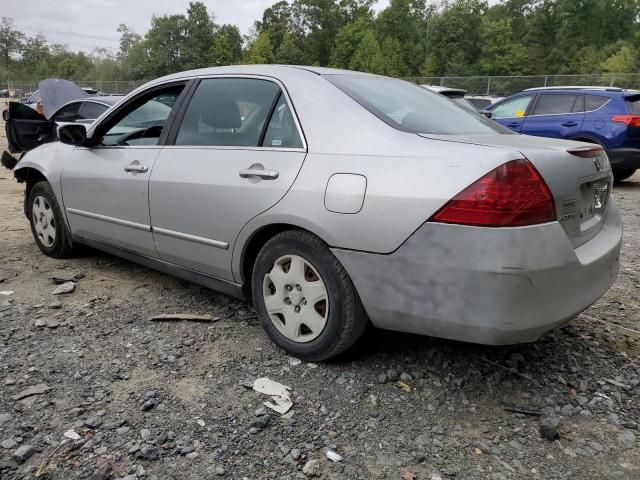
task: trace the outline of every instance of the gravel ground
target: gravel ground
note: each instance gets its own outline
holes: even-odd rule
[[[549,333],[536,343],[509,347],[488,347],[371,330],[355,349],[331,363],[309,364],[289,357],[269,342],[247,304],[95,251],[73,260],[57,261],[43,256],[36,247],[22,212],[22,189],[6,169],[0,175],[0,290],[14,293],[0,296],[0,479],[108,479],[304,479],[310,477],[332,479],[640,479],[640,259],[640,175],[614,189],[624,217],[625,233],[620,278],[608,294],[565,328]],[[268,377],[292,388],[293,409],[283,417],[262,405],[267,397],[250,389],[255,378]],[[214,322],[152,322],[149,317],[164,313],[194,313],[214,316]],[[53,277],[76,280],[74,292],[55,295]],[[341,455],[338,462],[327,458],[328,450]]]

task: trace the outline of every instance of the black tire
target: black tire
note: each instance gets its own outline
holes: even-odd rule
[[[252,292],[253,302],[264,329],[273,342],[294,356],[311,361],[326,360],[339,354],[351,347],[362,335],[368,323],[368,318],[357,292],[347,272],[323,241],[311,233],[298,230],[289,230],[276,235],[267,242],[259,252],[254,265],[252,276]],[[324,328],[317,338],[305,343],[297,342],[289,339],[276,328],[266,309],[263,290],[263,284],[265,277],[271,270],[276,260],[285,255],[297,255],[310,263],[319,274],[325,285],[329,302],[329,310]]]
[[[637,170],[632,168],[629,168],[625,169],[613,169],[613,176],[615,181],[618,182],[623,181],[631,177],[636,171]]]
[[[54,193],[49,183],[45,181],[40,181],[33,186],[29,194],[27,201],[27,213],[30,223],[32,234],[40,250],[46,255],[53,258],[69,258],[73,256],[74,252],[74,247],[60,208]],[[45,199],[53,213],[55,236],[52,245],[45,245],[41,239],[37,234],[33,216],[34,202],[39,196]]]

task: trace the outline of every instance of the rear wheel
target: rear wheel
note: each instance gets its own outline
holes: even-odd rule
[[[621,181],[625,180],[631,177],[636,171],[636,169],[630,168],[628,169],[613,169],[613,174],[614,180],[618,182]]]
[[[356,290],[346,271],[322,240],[308,232],[298,231],[286,231],[275,236],[265,244],[258,254],[253,270],[252,281],[253,302],[266,332],[275,343],[293,355],[308,360],[323,360],[337,355],[352,346],[364,332],[368,319]]]
[[[28,195],[27,212],[30,222],[32,233],[39,248],[46,255],[55,258],[70,258],[74,252],[70,236],[54,193],[49,183],[44,180],[35,184]]]

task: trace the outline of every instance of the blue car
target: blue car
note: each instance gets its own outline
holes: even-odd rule
[[[530,89],[518,94],[508,97],[488,108],[492,119],[516,132],[529,135],[582,141],[599,144],[604,148],[610,160],[615,180],[620,181],[631,177],[640,166],[640,91],[601,87],[548,87]]]

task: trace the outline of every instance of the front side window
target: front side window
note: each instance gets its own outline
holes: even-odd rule
[[[80,103],[76,102],[68,105],[60,109],[59,111],[55,113],[52,119],[56,122],[74,122],[77,114],[80,108]]]
[[[582,110],[581,97],[577,95],[567,94],[542,94],[538,99],[532,114],[535,115],[547,115],[564,114]],[[574,109],[575,104],[579,104],[580,109],[574,110]]]
[[[325,78],[373,114],[392,127],[405,132],[441,135],[478,134],[489,133],[512,133],[485,117],[460,108],[444,96],[427,90],[422,87],[402,80],[366,75],[325,75]]]
[[[516,98],[505,102],[495,107],[492,111],[492,119],[496,120],[508,118],[519,118],[524,116],[531,101],[532,97],[529,95]]]
[[[102,136],[101,145],[106,146],[124,146],[157,145],[164,129],[170,114],[184,87],[183,85],[176,85],[139,97],[126,107],[109,121]]]
[[[280,88],[273,82],[264,80],[241,78],[202,79],[186,110],[175,141],[175,145],[222,146],[236,146],[255,147],[259,145],[264,126],[280,93]]]

